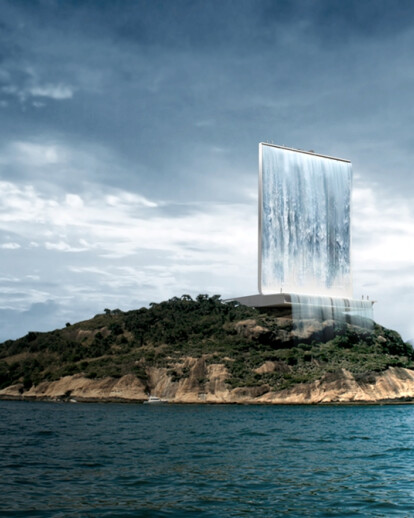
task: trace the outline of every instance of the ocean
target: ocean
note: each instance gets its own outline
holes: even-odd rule
[[[382,406],[271,406],[98,404],[0,401],[0,516],[29,517],[231,517],[317,516],[322,517],[369,517],[414,516],[414,405]]]

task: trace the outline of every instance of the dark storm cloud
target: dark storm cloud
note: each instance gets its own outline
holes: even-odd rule
[[[321,43],[328,43],[338,45],[346,45],[353,37],[366,38],[386,38],[391,37],[412,26],[413,22],[414,6],[410,0],[348,0],[343,2],[327,1],[308,2],[301,0],[283,0],[279,1],[265,0],[261,5],[261,20],[264,25],[281,24],[293,25],[295,22],[301,25],[305,31],[316,36]]]
[[[161,197],[168,195],[173,177],[181,200],[214,197],[212,180],[227,176],[229,184],[256,169],[256,141],[270,139],[289,145],[359,158],[371,156],[372,150],[365,151],[367,140],[381,142],[381,149],[390,143],[388,126],[406,126],[412,114],[400,101],[409,98],[413,80],[406,71],[410,58],[412,11],[408,2],[205,2],[199,1],[105,2],[51,2],[5,3],[9,39],[24,50],[7,64],[10,84],[3,89],[3,99],[11,105],[2,111],[7,125],[3,126],[4,137],[23,132],[29,137],[41,135],[61,139],[77,148],[98,143],[112,153],[114,162],[121,164],[116,175],[94,170],[89,171],[104,183],[142,190],[147,195],[157,187]],[[73,97],[65,99],[34,95],[40,91],[47,93],[48,84],[67,86]],[[213,156],[217,146],[229,151],[228,157]],[[409,153],[410,142],[405,138],[397,144]],[[222,199],[229,199],[235,192],[221,189]],[[386,177],[387,173],[383,158],[377,168]],[[382,129],[374,122],[380,117],[385,122]],[[407,32],[406,41],[395,43],[394,37],[402,38]],[[398,87],[398,102],[390,98]],[[401,52],[394,57],[397,44]]]
[[[45,2],[3,2],[5,48],[20,48],[20,53],[9,52],[0,77],[3,101],[9,105],[3,109],[3,137],[50,138],[81,147],[103,147],[112,153],[114,162],[122,164],[115,176],[92,170],[104,183],[143,189],[148,195],[157,185],[163,197],[171,188],[170,178],[180,185],[181,198],[213,196],[212,189],[196,187],[205,178],[220,178],[225,170],[229,183],[255,169],[256,141],[270,139],[290,145],[349,156],[367,165],[366,157],[372,157],[372,142],[380,143],[379,154],[397,132],[399,147],[410,155],[411,141],[404,130],[413,116],[409,101],[413,80],[410,74],[413,12],[410,2],[340,2],[166,1],[138,2],[117,1]],[[374,165],[386,180],[387,171],[386,156]],[[228,150],[229,158],[213,156],[217,146]],[[56,94],[59,85],[72,93],[65,98]],[[375,122],[380,118],[383,122],[382,128]]]

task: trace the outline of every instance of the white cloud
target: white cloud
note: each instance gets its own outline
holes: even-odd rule
[[[75,300],[81,306],[133,308],[145,303],[184,293],[215,292],[227,297],[256,293],[257,259],[257,214],[255,196],[250,196],[245,204],[208,204],[192,205],[180,215],[170,216],[169,205],[161,200],[150,200],[137,193],[106,189],[91,185],[88,194],[57,192],[53,196],[30,185],[21,185],[11,182],[0,182],[0,229],[13,234],[24,249],[31,248],[31,258],[16,264],[15,277],[39,283],[39,290],[26,289],[20,294],[2,293],[9,298],[0,301],[0,306],[23,308],[37,302],[56,300],[70,308]],[[414,248],[414,212],[405,200],[389,200],[374,186],[366,187],[359,182],[354,188],[353,211],[353,253],[354,291],[357,299],[363,294],[379,301],[375,308],[376,320],[402,332],[405,338],[414,337],[414,322],[410,315],[411,299],[414,288],[414,260],[411,252]],[[15,247],[15,255],[25,252]]]
[[[43,101],[49,99],[57,101],[67,100],[73,98],[76,90],[74,86],[62,81],[56,82],[46,82],[42,79],[40,74],[33,67],[23,67],[19,70],[9,71],[0,68],[0,75],[3,85],[0,89],[0,92],[18,99],[23,106],[29,98],[33,100],[32,105],[39,108],[45,105]]]
[[[72,246],[67,243],[63,241],[56,242],[52,242],[46,241],[45,244],[45,248],[48,250],[54,250],[64,252],[83,252],[87,250],[88,249],[84,247],[80,247]]]
[[[14,233],[25,244],[33,250],[30,260],[21,262],[33,271],[19,271],[22,276],[39,275],[39,286],[44,286],[51,280],[56,281],[41,300],[58,300],[60,304],[72,305],[74,297],[79,305],[82,299],[92,305],[109,306],[112,300],[115,307],[128,308],[183,293],[207,292],[222,283],[221,291],[227,296],[253,291],[256,283],[256,206],[215,204],[193,205],[179,216],[169,216],[168,204],[121,190],[106,192],[96,186],[91,187],[89,195],[62,192],[49,196],[30,185],[20,185],[10,182],[0,182],[0,228]],[[24,300],[28,306],[40,300],[37,296],[33,301],[28,291],[26,299],[15,299],[20,309]],[[79,254],[67,252],[85,252],[78,261]]]
[[[22,142],[14,142],[11,147],[11,152],[14,153],[14,160],[24,165],[32,167],[37,167],[47,165],[55,165],[64,162],[65,158],[65,154],[64,150],[61,146],[40,144],[32,142]]]
[[[0,145],[0,178],[4,181],[8,179],[13,183],[18,182],[20,186],[42,185],[41,194],[55,193],[59,190],[68,195],[67,203],[79,201],[75,197],[84,190],[98,189],[98,197],[108,196],[111,203],[148,205],[152,202],[145,197],[122,191],[115,190],[102,192],[99,186],[103,179],[108,179],[114,176],[127,174],[120,164],[121,159],[102,146],[83,142],[71,145],[61,139],[38,136],[27,139],[20,139]]]
[[[69,270],[75,273],[79,273],[84,274],[82,273],[90,274],[94,274],[104,276],[108,276],[111,274],[106,270],[97,268],[92,266],[84,267],[75,267],[69,266]]]
[[[356,264],[373,265],[377,269],[399,268],[410,267],[414,268],[414,211],[404,199],[388,199],[379,192],[374,192],[375,188],[361,187],[354,189],[353,200],[353,235],[358,244],[353,251],[353,258]]]
[[[38,275],[26,275],[25,278],[31,280],[36,281],[40,280],[40,276]]]
[[[25,287],[24,291],[18,291],[18,288],[14,287],[0,286],[0,309],[13,309],[19,311],[24,311],[32,304],[47,302],[49,295],[47,291],[32,289]]]
[[[414,337],[414,325],[411,300],[414,293],[414,210],[407,200],[391,198],[381,191],[378,186],[357,185],[353,194],[353,259],[354,293],[357,298],[364,294],[377,301],[374,307],[375,318],[382,324],[400,331],[406,339]]]
[[[21,247],[18,243],[12,242],[7,242],[9,243],[4,243],[0,245],[0,248],[4,249],[15,250],[21,248]]]
[[[68,207],[75,209],[83,207],[84,203],[82,199],[79,195],[73,194],[67,194],[65,198],[65,201]]]
[[[246,230],[239,226],[238,219],[254,226],[255,211],[246,219],[246,208],[242,205],[229,205],[211,204],[197,209],[187,215],[176,217],[161,214],[156,210],[161,204],[137,195],[121,191],[114,195],[91,195],[86,198],[72,194],[46,198],[31,186],[18,186],[9,182],[0,182],[0,201],[4,209],[0,214],[0,228],[12,230],[28,240],[28,246],[34,246],[33,242],[44,245],[48,250],[69,251],[83,251],[93,248],[106,257],[123,257],[135,254],[141,250],[157,250],[172,253],[177,259],[182,260],[188,257],[203,256],[203,261],[216,254],[220,249],[230,249],[240,243],[246,242]],[[255,233],[248,240],[254,248]],[[239,252],[240,257],[244,255],[243,247]],[[60,238],[63,233],[68,239]],[[169,208],[164,204],[164,210]],[[108,206],[108,197],[111,202]]]
[[[132,207],[142,206],[149,207],[157,207],[158,204],[142,196],[136,194],[123,191],[119,191],[117,195],[107,195],[105,198],[106,203],[111,206],[125,206],[129,205]]]
[[[63,100],[72,98],[74,94],[74,89],[70,86],[62,83],[54,84],[48,84],[33,86],[28,89],[29,94],[35,97],[45,97],[50,98],[56,100]]]

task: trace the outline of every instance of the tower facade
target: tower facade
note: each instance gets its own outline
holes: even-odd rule
[[[352,165],[349,161],[273,145],[263,143],[259,145],[259,259],[258,263],[259,281],[259,293],[266,295],[282,292],[317,296],[352,297],[352,289],[350,249]]]

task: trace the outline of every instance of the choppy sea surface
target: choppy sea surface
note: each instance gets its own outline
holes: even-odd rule
[[[29,517],[101,516],[128,517],[270,517],[274,516],[367,517],[414,516],[414,406],[331,406],[327,407],[279,406],[142,405],[20,402],[0,401],[0,516]]]

